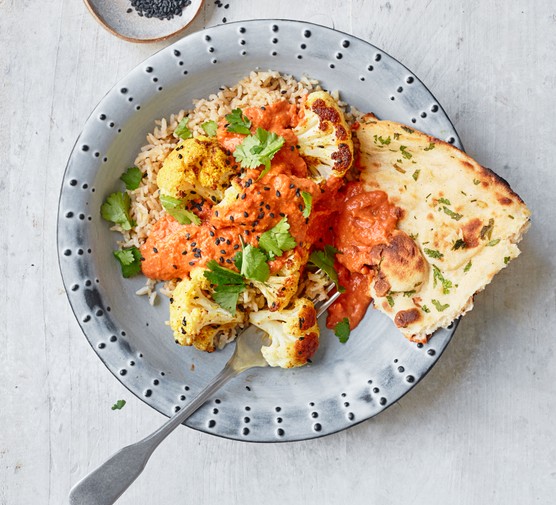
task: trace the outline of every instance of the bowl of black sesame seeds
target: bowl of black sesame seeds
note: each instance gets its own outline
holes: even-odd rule
[[[101,25],[111,33],[127,41],[140,43],[161,41],[178,34],[183,31],[190,25],[201,9],[204,0],[85,0],[86,5],[93,16]]]

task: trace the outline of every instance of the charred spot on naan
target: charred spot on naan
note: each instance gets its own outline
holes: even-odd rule
[[[405,328],[414,323],[418,322],[422,318],[421,311],[415,308],[405,310],[401,310],[397,312],[394,318],[394,322],[398,328]]]
[[[376,255],[379,259],[378,266],[379,274],[375,283],[375,290],[379,296],[385,296],[384,290],[387,284],[389,287],[388,291],[399,292],[407,292],[417,290],[424,281],[428,273],[428,263],[424,258],[419,247],[405,232],[396,229],[392,234],[391,238],[388,244],[382,244],[376,247],[373,256]]]

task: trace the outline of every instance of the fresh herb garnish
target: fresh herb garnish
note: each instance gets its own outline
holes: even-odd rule
[[[433,142],[431,142],[427,148],[424,148],[424,151],[429,151],[435,148],[435,143]]]
[[[342,345],[348,341],[350,334],[350,327],[348,318],[344,317],[343,319],[334,326],[334,332],[337,337]]]
[[[426,248],[424,248],[424,251],[429,257],[438,259],[442,259],[444,255],[444,254],[437,250]]]
[[[437,310],[437,311],[441,312],[448,308],[449,306],[449,304],[443,304],[437,300],[433,299],[431,301]]]
[[[262,178],[271,168],[270,162],[274,156],[284,144],[284,138],[261,128],[257,128],[256,134],[247,136],[234,152],[234,156],[243,168],[256,168],[262,165],[266,167],[260,175]]]
[[[244,279],[241,274],[221,266],[214,260],[210,260],[207,264],[207,269],[203,273],[204,277],[208,279],[215,287],[213,298],[217,304],[230,313],[235,315],[239,295],[245,287]]]
[[[345,288],[339,285],[338,275],[334,267],[335,255],[339,253],[337,249],[330,245],[325,245],[324,250],[316,250],[312,252],[309,258],[309,261],[319,268],[322,269],[335,284],[339,292],[344,292]]]
[[[425,305],[421,305],[423,306],[421,307],[422,311],[426,313],[430,313],[430,309]]]
[[[464,273],[466,273],[471,269],[472,265],[472,261],[470,260],[466,265],[464,268]]]
[[[475,185],[481,184],[480,183],[481,181],[477,179],[473,179],[474,186]]]
[[[185,209],[185,201],[166,195],[160,195],[160,201],[164,209],[181,224],[191,224],[200,225],[201,221],[199,217],[190,210]]]
[[[175,129],[174,131],[174,135],[175,135],[183,140],[184,140],[188,139],[192,137],[192,133],[188,126],[189,117],[187,116],[180,121],[178,125]]]
[[[466,247],[466,243],[464,239],[458,239],[453,243],[452,250],[465,249]]]
[[[386,297],[387,301],[390,306],[390,307],[394,307],[394,302],[395,304],[393,297],[391,295],[387,295]]]
[[[401,145],[400,148],[400,152],[401,152],[403,157],[407,159],[411,159],[412,158],[412,154],[408,151],[407,150],[407,146]]]
[[[128,278],[133,276],[141,272],[141,255],[140,250],[134,246],[130,248],[126,248],[119,250],[113,251],[113,254],[120,264],[122,274],[124,278]]]
[[[453,286],[451,281],[445,278],[442,274],[440,270],[436,265],[432,265],[433,267],[433,287],[436,287],[438,280],[442,285],[444,294],[449,294],[450,290]]]
[[[296,247],[297,243],[289,231],[290,226],[285,216],[281,221],[276,224],[273,228],[264,232],[261,236],[259,242],[259,247],[268,253],[270,259],[281,256],[283,252],[288,251]]]
[[[450,200],[443,198],[439,198],[438,201],[438,203],[441,203],[447,205],[451,205],[451,204]]]
[[[401,128],[405,131],[410,134],[415,133],[413,132],[415,131],[410,128],[406,126],[401,126]]]
[[[508,256],[509,257],[504,257],[504,264],[506,264],[506,266],[509,262],[511,258]]]
[[[400,138],[400,134],[396,132],[396,133],[393,134],[394,140],[398,140]]]
[[[464,215],[455,212],[445,206],[443,206],[443,209],[445,213],[453,219],[457,221],[459,221],[463,216]]]
[[[308,192],[302,190],[301,195],[303,199],[305,207],[302,213],[303,217],[307,218],[310,216],[312,208],[312,194]]]
[[[251,245],[249,243],[243,247],[241,258],[240,272],[245,278],[261,282],[266,282],[270,275],[270,270],[267,261],[267,257],[262,250]]]
[[[422,170],[418,169],[417,170],[416,169],[412,175],[413,179],[416,181],[418,180],[420,173],[420,171]]]
[[[381,143],[379,144],[384,145],[388,145],[391,143],[391,139],[389,135],[385,140],[382,136],[380,136],[374,135],[374,138],[375,144]]]
[[[500,241],[501,239],[499,238],[497,239],[496,239],[489,241],[486,245],[491,247],[497,245]]]
[[[491,239],[494,226],[494,219],[490,217],[488,225],[483,226],[480,232],[480,238],[484,240],[486,239],[490,240]]]
[[[408,297],[408,298],[414,295],[416,292],[415,290],[411,290],[409,291],[404,291],[403,294],[404,297]]]
[[[124,183],[127,190],[134,190],[138,188],[143,177],[143,174],[139,168],[134,166],[127,169],[126,171],[120,178]]]
[[[130,204],[131,203],[130,196],[126,193],[115,192],[109,195],[101,207],[101,215],[105,220],[114,222],[115,224],[119,224],[123,230],[130,230],[135,224],[131,219],[129,214]]]
[[[240,108],[235,108],[237,109],[233,109],[231,113],[225,116],[225,118],[228,124],[226,130],[233,133],[238,133],[248,135],[251,133],[250,128],[252,124],[250,120],[245,116]]]
[[[218,126],[216,122],[216,121],[211,120],[206,122],[201,125],[201,127],[209,137],[213,137],[216,136]]]
[[[110,408],[113,410],[120,410],[125,406],[126,402],[125,400],[119,400]]]

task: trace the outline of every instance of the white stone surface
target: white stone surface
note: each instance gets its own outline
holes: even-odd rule
[[[118,503],[125,505],[190,503],[201,504],[404,504],[553,504],[556,496],[556,360],[554,354],[556,311],[556,183],[555,160],[556,6],[552,0],[429,1],[229,0],[228,10],[208,0],[191,30],[227,21],[254,18],[297,18],[330,26],[368,40],[403,62],[425,82],[452,118],[468,152],[506,178],[533,210],[533,225],[522,245],[523,255],[496,278],[462,322],[450,346],[429,375],[407,396],[376,418],[341,433],[310,442],[264,445],[227,441],[182,427],[156,452],[142,476]],[[89,113],[110,87],[138,63],[166,44],[134,45],[116,39],[97,24],[81,2],[70,0],[0,1],[0,505],[65,504],[70,486],[119,447],[136,441],[160,425],[164,418],[130,394],[110,373],[91,350],[72,315],[59,274],[55,241],[57,199],[67,157]],[[120,397],[128,401],[123,411],[111,411],[110,406]]]

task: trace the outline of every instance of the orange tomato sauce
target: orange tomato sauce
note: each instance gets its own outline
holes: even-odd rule
[[[342,252],[336,255],[336,270],[338,271],[340,284],[347,289],[330,308],[328,312],[327,326],[332,328],[347,316],[352,329],[357,326],[363,317],[372,299],[369,288],[373,275],[372,265],[377,263],[372,251],[377,245],[387,243],[401,216],[401,210],[389,202],[387,194],[382,191],[366,191],[361,182],[349,182],[340,194],[343,198],[336,216],[333,227],[335,247]]]
[[[291,233],[297,243],[294,253],[306,258],[312,249],[323,249],[326,244],[332,244],[343,253],[336,256],[336,266],[341,284],[347,289],[330,308],[327,323],[330,328],[347,316],[352,329],[360,322],[371,300],[369,287],[374,271],[368,266],[373,264],[372,251],[376,245],[387,242],[400,217],[400,210],[388,202],[388,196],[382,191],[366,192],[360,182],[344,183],[343,179],[332,178],[320,187],[308,177],[308,169],[296,146],[297,139],[292,129],[299,120],[295,105],[283,101],[264,107],[246,108],[243,112],[252,122],[251,132],[260,127],[284,137],[286,143],[273,158],[271,170],[259,180],[261,168],[247,171],[239,181],[241,189],[236,200],[224,208],[216,209],[209,200],[195,201],[192,208],[201,218],[201,226],[180,224],[168,214],[155,223],[146,241],[141,248],[143,273],[152,279],[166,280],[187,278],[194,267],[204,267],[212,258],[226,268],[235,269],[234,256],[241,248],[242,242],[256,246],[262,234],[276,225],[282,218],[287,217]],[[224,118],[218,125],[217,138],[222,147],[233,152],[246,136],[226,131],[227,124]],[[305,205],[302,196],[303,191],[312,194],[312,211],[308,218],[303,216]],[[279,258],[269,262],[271,273],[279,271],[286,259]]]

